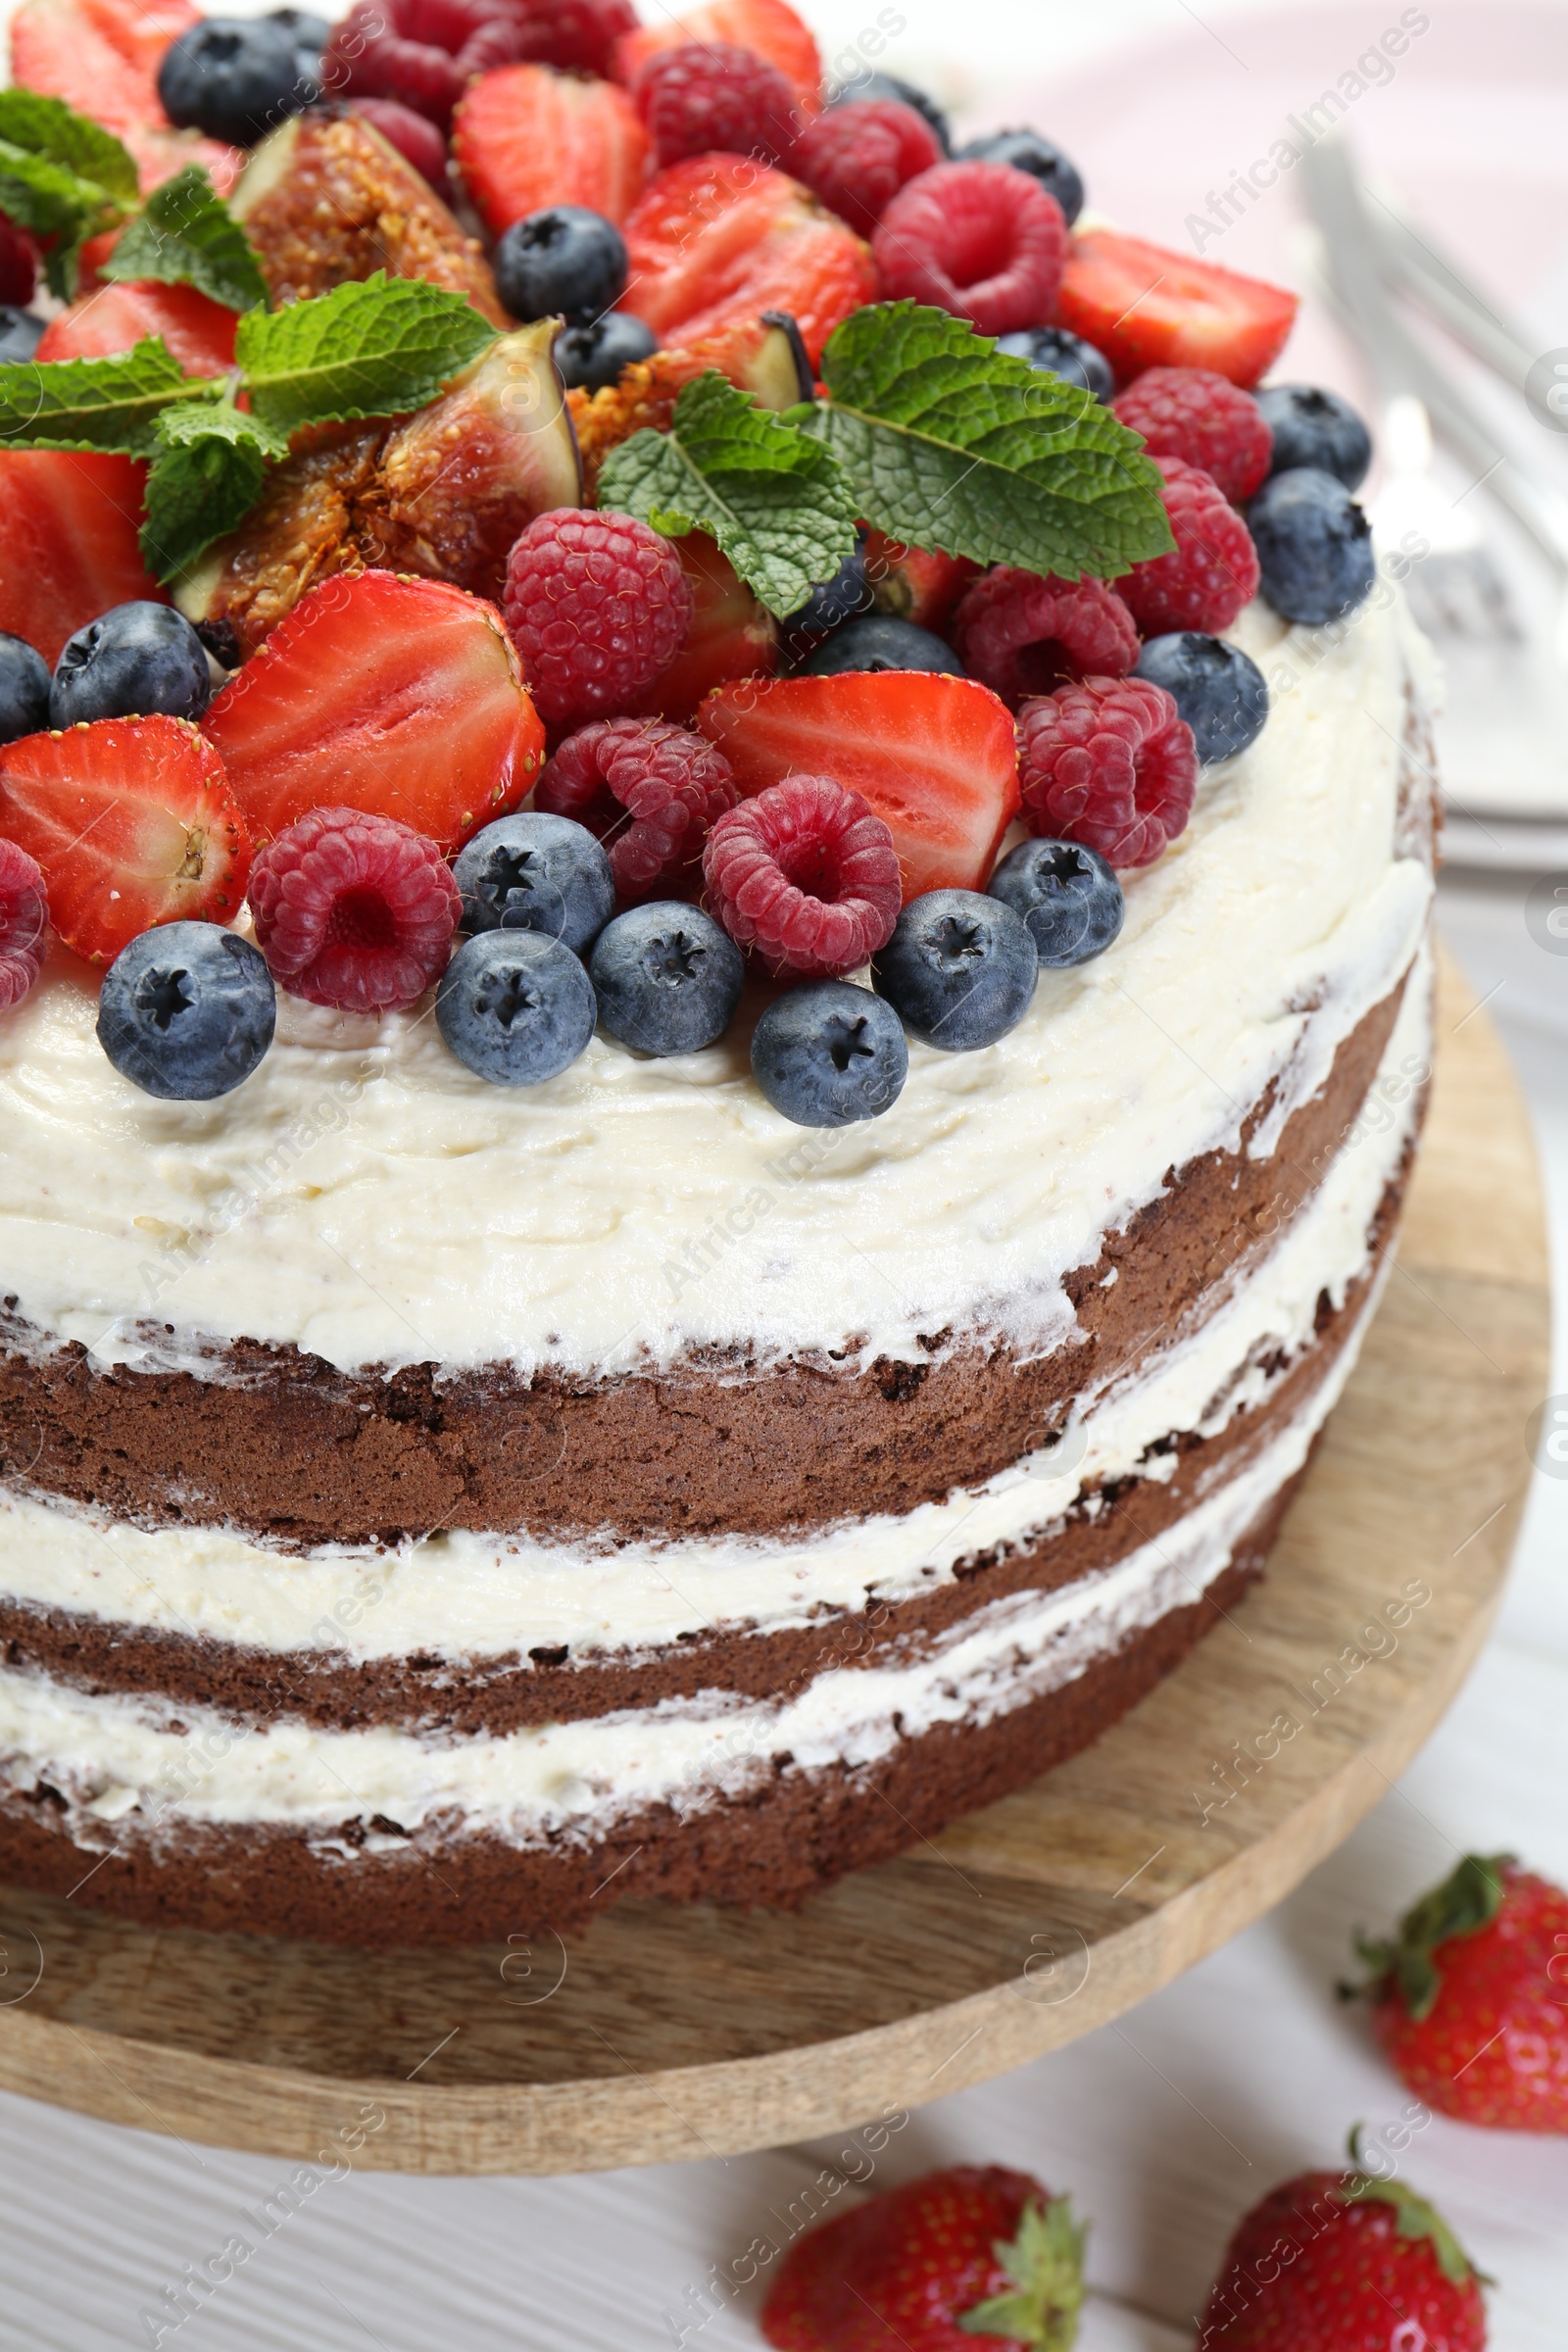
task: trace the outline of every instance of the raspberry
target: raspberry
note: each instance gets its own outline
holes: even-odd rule
[[[751,156],[772,165],[796,136],[798,110],[794,89],[781,71],[752,51],[730,43],[694,41],[654,53],[638,77],[634,96],[662,169],[695,156],[714,152]]]
[[[541,514],[522,532],[510,553],[504,601],[505,616],[539,714],[551,722],[578,721],[617,712],[655,681],[680,650],[695,612],[694,595],[673,544],[632,517],[612,512],[561,509]]]
[[[367,97],[348,100],[349,111],[370,124],[414,167],[437,193],[444,193],[448,184],[446,140],[429,118],[391,98]]]
[[[1151,864],[1185,828],[1192,809],[1198,771],[1195,739],[1166,690],[1139,678],[1093,677],[1024,705],[1019,718],[1020,779],[1026,824],[1034,835],[1080,842],[1122,869]]]
[[[39,262],[38,249],[31,235],[9,216],[0,211],[0,304],[21,309],[31,302],[35,288]]]
[[[1069,244],[1059,203],[1032,176],[1009,166],[980,162],[940,163],[906,184],[889,204],[871,244],[886,298],[913,298],[967,318],[984,333],[995,335],[1038,325],[1054,316]]]
[[[1011,566],[999,566],[968,587],[954,617],[954,641],[968,673],[992,689],[1015,711],[1027,696],[1051,693],[1059,684],[1088,675],[1121,675],[1132,669],[1140,655],[1137,629],[1121,597],[1103,581],[1090,577],[1073,584]]]
[[[39,976],[47,946],[48,906],[43,873],[36,861],[12,842],[0,838],[0,1011],[8,1010],[25,996]]]
[[[1121,422],[1143,436],[1151,455],[1177,458],[1210,475],[1228,500],[1236,503],[1250,497],[1268,474],[1274,438],[1255,399],[1219,374],[1200,368],[1156,366],[1143,372],[1109,404]]]
[[[285,830],[258,856],[252,870],[249,895],[257,941],[276,981],[299,998],[344,1010],[364,1012],[407,1008],[444,969],[461,910],[461,897],[435,844],[395,819],[342,808],[316,808]]]
[[[1175,458],[1156,456],[1152,460],[1164,481],[1164,504],[1177,546],[1171,553],[1140,563],[1115,585],[1144,634],[1152,636],[1185,629],[1215,635],[1228,627],[1257,591],[1261,572],[1249,529],[1208,474]]]
[[[504,0],[359,0],[334,30],[323,59],[323,83],[335,93],[396,100],[446,131],[455,106],[470,76],[530,56],[524,19]]]
[[[714,820],[735,806],[737,795],[729,760],[704,738],[680,726],[659,720],[621,718],[595,722],[569,737],[548,762],[536,787],[535,804],[540,810],[576,820],[607,845],[617,900],[622,906],[681,894],[697,882],[703,845]]]
[[[629,0],[511,0],[512,13],[522,22],[524,45],[520,54],[529,61],[602,77],[609,75],[612,51],[618,39],[636,29],[637,18]]]
[[[715,823],[702,860],[712,909],[740,946],[757,948],[774,974],[840,977],[860,966],[891,938],[903,903],[900,867],[890,828],[860,795],[824,776],[796,773],[734,808]]]
[[[943,161],[943,150],[934,130],[912,107],[889,99],[849,102],[826,110],[808,124],[782,160],[791,176],[812,190],[822,203],[864,236],[869,238],[891,200],[907,181]]]

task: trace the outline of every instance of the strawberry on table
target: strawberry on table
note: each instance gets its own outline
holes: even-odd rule
[[[810,29],[785,0],[712,0],[678,17],[661,13],[658,22],[643,24],[616,42],[611,70],[618,80],[633,84],[651,57],[659,51],[698,43],[734,46],[752,51],[779,70],[793,85],[803,122],[820,110],[823,74],[820,54]]]
[[[983,2352],[986,2346],[1028,2345],[1046,2352],[1067,2352],[1077,2335],[1084,2235],[1066,2198],[1053,2196],[1030,2176],[996,2167],[956,2166],[879,2194],[796,2240],[785,2256],[761,2314],[761,2332],[777,2352]]]
[[[1204,2352],[1485,2352],[1487,2330],[1481,2279],[1442,2217],[1399,2179],[1379,2180],[1361,2171],[1353,2132],[1350,2170],[1308,2172],[1280,2184],[1244,2219],[1233,2236],[1204,2311],[1199,2340]]]
[[[146,467],[130,460],[112,455],[19,450],[0,452],[0,631],[25,639],[53,666],[69,636],[117,605],[137,601],[168,601],[164,590],[148,574],[138,546]]]
[[[1376,1972],[1368,1985],[1374,2030],[1397,2075],[1420,2097],[1440,2111],[1482,2126],[1555,2133],[1568,2132],[1568,1892],[1502,1856],[1470,1856],[1404,1915],[1395,1936],[1384,1941],[1357,1936],[1358,1955]]]
[[[220,193],[232,185],[244,160],[236,149],[171,125],[158,95],[155,77],[165,50],[175,37],[200,21],[200,10],[185,0],[24,0],[11,23],[11,71],[15,83],[59,97],[118,135],[137,162],[144,193],[193,163],[207,168]]]
[[[631,277],[621,307],[646,320],[663,345],[688,344],[774,310],[793,315],[814,367],[830,334],[852,312],[876,298],[877,282],[868,247],[847,225],[823,210],[812,195],[784,173],[737,156],[708,155],[676,165],[655,176],[624,224]]]
[[[226,781],[221,758],[192,725],[162,714],[139,718],[110,719],[25,738],[0,749],[0,833],[35,860],[46,881],[52,926],[66,945],[90,961],[108,964],[135,937],[156,925],[187,919],[228,923],[240,912],[251,863],[250,832]]]
[[[514,221],[546,207],[566,204],[583,207],[619,223],[625,220],[645,184],[649,139],[630,96],[617,84],[559,72],[540,64],[521,64],[484,74],[471,83],[454,115],[452,147],[467,192],[491,234],[499,238]]]
[[[892,671],[747,681],[718,688],[699,709],[696,724],[727,754],[743,797],[754,797],[796,772],[827,776],[859,795],[892,829],[903,877],[905,903],[933,888],[984,889],[1004,832],[1020,806],[1013,718],[996,695],[971,680],[947,675]]]
[[[515,655],[495,608],[452,586],[371,570],[328,581],[301,600],[213,703],[203,726],[222,755],[236,799],[261,843],[326,804],[395,818],[450,854],[482,824],[519,805],[534,779],[544,749],[544,731],[521,681]]]
[[[1078,234],[1070,243],[1054,319],[1103,352],[1124,380],[1153,366],[1206,368],[1247,389],[1255,384],[1277,358],[1291,331],[1299,301],[1295,293],[1161,247],[1102,229]]]
[[[218,377],[232,368],[237,318],[234,312],[188,285],[134,281],[105,284],[49,323],[34,355],[41,362],[107,357],[130,351],[139,339],[159,335],[187,374]]]

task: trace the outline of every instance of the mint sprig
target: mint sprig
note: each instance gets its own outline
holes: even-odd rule
[[[1136,436],[1086,392],[1042,372],[945,312],[904,301],[867,307],[851,316],[828,340],[821,367],[829,401],[793,415],[835,455],[851,478],[860,514],[892,537],[985,564],[1005,563],[1071,580],[1087,573],[1112,577],[1173,546],[1156,471]]]
[[[285,435],[304,424],[410,413],[426,405],[496,339],[498,330],[462,296],[418,279],[388,279],[382,271],[366,280],[346,283],[314,300],[298,302],[273,315],[251,311],[240,320],[235,352],[252,413]]]
[[[785,616],[805,603],[815,583],[832,578],[855,547],[857,508],[848,480],[830,451],[761,408],[720,374],[710,370],[681,389],[667,433],[644,428],[611,453],[599,477],[599,504],[630,514],[670,537],[706,531],[770,612]]]
[[[80,246],[87,238],[115,226],[139,198],[136,165],[120,140],[55,97],[24,88],[0,89],[0,209],[44,244],[46,278],[52,292],[66,300],[75,292]]]
[[[206,170],[191,165],[151,192],[142,213],[125,226],[99,274],[117,281],[152,280],[189,284],[220,305],[241,313],[267,304],[268,289],[249,240],[214,188]]]
[[[187,377],[160,338],[140,340],[130,352],[110,358],[0,365],[0,443],[6,446],[114,452],[139,458],[154,455],[156,424],[171,406],[203,393],[202,379]]]

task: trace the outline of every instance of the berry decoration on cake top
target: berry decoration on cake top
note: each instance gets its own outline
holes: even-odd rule
[[[76,954],[107,964],[161,928],[235,924],[247,890],[265,984],[359,1013],[413,1006],[434,983],[439,1032],[476,1077],[512,1088],[548,1083],[602,1030],[635,1053],[697,1053],[723,1036],[749,966],[765,989],[752,1069],[773,1106],[808,1125],[877,1116],[906,1083],[905,1028],[938,1050],[983,1052],[1025,1015],[1041,964],[1066,971],[1112,945],[1124,911],[1116,872],[1153,861],[1187,824],[1200,763],[1242,753],[1267,719],[1262,677],[1223,633],[1261,585],[1287,619],[1343,619],[1371,586],[1360,419],[1309,386],[1250,391],[1277,356],[1297,308],[1290,293],[1078,220],[1083,177],[1054,141],[1026,126],[987,134],[951,160],[947,122],[919,90],[870,74],[824,100],[816,43],[785,0],[724,0],[644,26],[624,0],[399,0],[344,19],[181,20],[163,53],[126,31],[127,78],[96,122],[76,111],[61,37],[72,0],[26,0],[1,112],[0,294],[26,303],[40,267],[57,301],[101,288],[46,325],[7,312],[0,379],[0,973],[13,1002],[36,977],[45,918]],[[216,965],[202,943],[185,1000],[162,952],[125,964],[114,1053],[134,1082],[190,1099],[242,1082],[271,1039],[255,969]],[[402,188],[429,237],[377,269],[309,202],[301,159],[349,137],[366,198]],[[444,207],[457,189],[496,240],[487,255]],[[231,1000],[236,1055],[203,1062]],[[170,1018],[164,1048],[143,1037],[149,989]],[[1038,837],[1002,856],[1015,819]],[[228,205],[242,157],[267,147]]]

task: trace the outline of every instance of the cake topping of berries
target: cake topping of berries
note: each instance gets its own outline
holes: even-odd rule
[[[616,895],[623,906],[695,888],[704,846],[714,822],[736,804],[737,792],[729,760],[703,737],[665,720],[620,718],[594,722],[567,739],[547,764],[534,797],[539,809],[575,820],[607,846]]]
[[[784,168],[863,237],[870,237],[892,200],[906,182],[942,162],[944,151],[934,129],[914,108],[897,101],[866,99],[834,106],[806,126],[784,158]]]
[[[1054,316],[1069,242],[1060,206],[1035,178],[1006,165],[983,162],[944,162],[907,183],[889,204],[871,244],[887,297],[909,298],[970,319],[981,332],[996,335],[1039,324]]]
[[[522,35],[523,13],[494,0],[360,0],[335,27],[324,61],[331,87],[346,93],[394,99],[445,129],[469,78],[535,54]]]
[[[1316,626],[1344,617],[1365,601],[1377,576],[1371,527],[1364,512],[1338,476],[1309,466],[1273,475],[1250,505],[1250,517],[1264,595],[1277,612],[1293,622]]]
[[[157,714],[133,719],[110,719],[29,736],[0,749],[0,833],[34,858],[45,876],[52,925],[65,944],[91,962],[108,963],[140,932],[176,919],[231,922],[241,910],[251,860],[251,836],[215,749],[190,724]]]
[[[483,828],[461,852],[453,866],[453,879],[462,896],[464,927],[474,933],[492,929],[527,929],[559,939],[575,954],[584,955],[613,911],[615,894],[611,864],[602,845],[584,826],[561,815],[522,809]]]
[[[317,809],[284,831],[257,857],[249,898],[258,942],[275,980],[290,992],[314,1003],[359,1013],[403,1008],[415,1003],[445,966],[462,906],[461,896],[435,845],[397,820],[343,808]]]
[[[693,1053],[717,1041],[733,1016],[744,984],[744,959],[736,944],[710,915],[696,906],[662,901],[642,906],[615,916],[599,936],[589,965],[603,1028],[634,1050],[657,1056]]]
[[[1152,862],[1185,828],[1192,810],[1198,771],[1194,739],[1168,692],[1139,677],[1090,678],[1024,705],[1018,723],[1021,788],[1026,821],[1035,834],[1088,844],[1116,868],[1133,868]]]
[[[1083,2298],[1082,2265],[1085,2234],[1066,2198],[1054,2197],[1032,2177],[999,2167],[962,2165],[942,2170],[881,2193],[797,2238],[782,2258],[761,2315],[762,2333],[777,2352],[883,2352],[890,2345],[911,2352],[963,2352],[975,2343],[1037,2347],[1037,2352],[1066,2352],[1075,2340]]]
[[[1378,2178],[1361,2168],[1356,2132],[1351,2134],[1349,2170],[1308,2172],[1281,2183],[1243,2219],[1231,2241],[1201,2317],[1199,2339],[1207,2352],[1316,2352],[1344,2346],[1387,2346],[1391,2352],[1483,2352],[1488,2338],[1481,2279],[1442,2216],[1397,2176]]]
[[[1023,920],[1032,936],[1040,964],[1054,968],[1069,968],[1092,959],[1109,947],[1120,934],[1125,916],[1124,893],[1107,859],[1083,843],[1038,837],[1017,846],[1000,863],[989,885],[989,893],[1010,906]]]
[[[29,991],[39,975],[47,947],[49,913],[43,873],[36,861],[9,840],[0,839],[0,1010],[9,1010]]]
[[[1162,477],[1164,506],[1176,545],[1170,553],[1139,563],[1115,586],[1142,630],[1149,635],[1187,630],[1215,634],[1227,629],[1259,589],[1259,558],[1248,526],[1207,474],[1177,458],[1156,457],[1152,461]]]
[[[717,152],[753,157],[773,164],[794,139],[798,109],[792,84],[778,69],[754,52],[733,43],[693,41],[655,52],[638,75],[633,94],[661,169],[697,155]]]
[[[1364,420],[1349,403],[1334,391],[1298,384],[1269,385],[1255,395],[1260,412],[1271,428],[1273,443],[1271,473],[1312,466],[1337,476],[1351,493],[1359,487],[1371,465],[1372,441]]]
[[[795,774],[718,818],[704,854],[703,869],[712,906],[731,937],[744,947],[755,947],[773,971],[837,977],[858,968],[890,939],[902,902],[900,869],[891,830],[860,796],[826,776]]]
[[[239,146],[252,145],[288,115],[298,113],[318,92],[301,74],[296,35],[276,14],[249,20],[230,18],[200,19],[176,35],[165,52],[157,74],[158,94],[170,122],[179,127],[200,129],[212,138]]]
[[[101,984],[97,1038],[115,1068],[144,1092],[165,1100],[207,1101],[226,1095],[253,1073],[271,1044],[275,1023],[275,989],[264,958],[252,943],[215,924],[179,920],[140,934],[119,954]]]
[[[601,214],[579,205],[560,204],[527,214],[508,227],[496,246],[494,263],[497,290],[513,316],[527,322],[560,313],[570,324],[588,323],[612,307],[625,288],[628,255],[618,227]]]
[[[970,1052],[994,1043],[1022,1020],[1033,997],[1039,966],[1035,944],[1022,917],[995,895],[941,889],[916,899],[902,910],[891,938],[875,958],[874,985],[894,1005],[907,1029],[927,1043],[946,1052]]]
[[[443,1038],[456,1058],[488,1083],[515,1087],[542,1084],[568,1067],[585,1051],[595,1028],[596,1004],[593,987],[580,959],[559,941],[533,932],[497,929],[481,933],[463,943],[439,981],[434,1010]]]
[[[1568,2133],[1568,2009],[1561,1981],[1568,1973],[1568,1891],[1522,1868],[1510,1855],[1471,1855],[1406,1912],[1388,1939],[1356,1938],[1357,1953],[1374,1973],[1369,1984],[1374,2032],[1403,2083],[1439,2111],[1484,2127]]]
[[[1178,632],[1151,638],[1142,648],[1134,673],[1165,689],[1173,697],[1182,717],[1193,730],[1198,756],[1203,764],[1235,758],[1262,733],[1269,711],[1268,686],[1256,663],[1239,647],[1222,638],[1195,632]]]
[[[505,616],[537,708],[549,722],[580,721],[613,713],[654,682],[678,652],[694,615],[694,596],[673,545],[641,521],[612,512],[565,509],[540,514],[522,533],[510,554],[505,600]]]
[[[1106,582],[1090,576],[1071,583],[1002,564],[970,585],[955,615],[954,638],[967,670],[1015,710],[1027,696],[1053,692],[1059,684],[1089,675],[1118,676],[1131,669],[1139,655],[1138,631],[1123,600]]]
[[[1214,371],[1202,368],[1158,367],[1148,369],[1109,404],[1123,424],[1142,435],[1152,455],[1177,458],[1209,474],[1229,501],[1244,502],[1260,486],[1270,470],[1273,435],[1256,400]]]
[[[808,980],[793,988],[764,1009],[753,1034],[751,1057],[754,1076],[766,1100],[784,1117],[807,1127],[835,1128],[880,1116],[894,1104],[907,1077],[908,1054],[903,1027],[891,1004],[864,989],[840,979]],[[775,2335],[766,2329],[773,2343],[809,2343],[820,2352],[835,2352],[853,2339],[839,2334],[806,2337]]]

